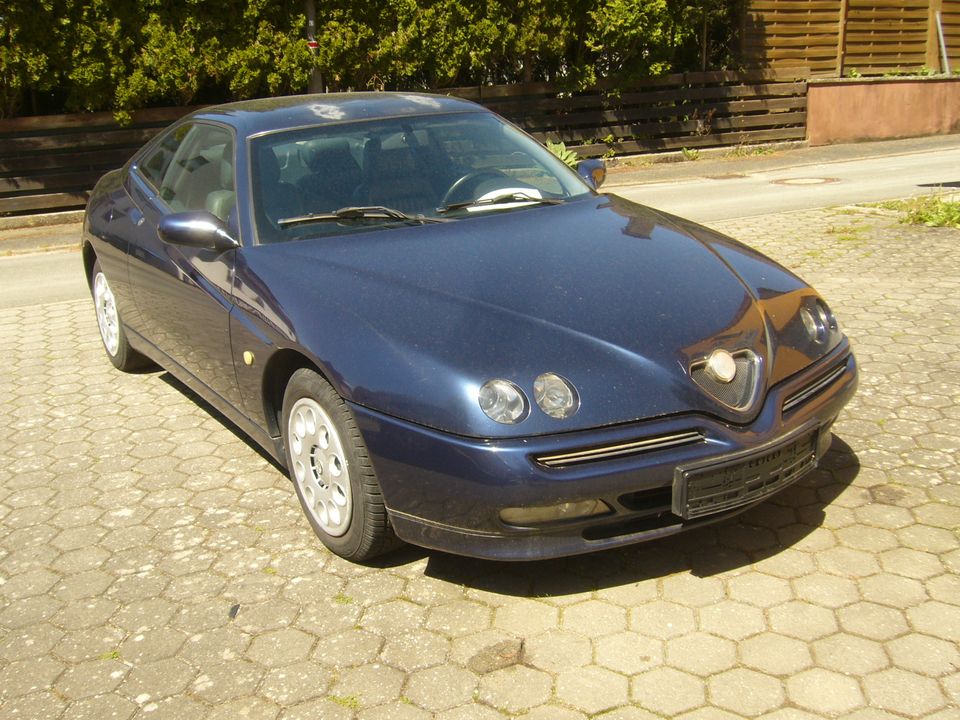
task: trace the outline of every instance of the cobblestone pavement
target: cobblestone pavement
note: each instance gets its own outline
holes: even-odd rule
[[[736,520],[664,541],[562,561],[509,565],[461,559],[411,548],[372,568],[351,565],[328,554],[310,532],[287,481],[274,467],[165,373],[128,376],[114,371],[102,354],[89,301],[0,311],[0,342],[5,358],[0,395],[0,718],[91,718],[476,719],[518,717],[541,720],[676,718],[957,718],[960,714],[960,431],[960,231],[902,227],[888,216],[832,209],[725,222],[721,229],[748,240],[813,281],[835,307],[862,361],[862,388],[837,425],[832,450],[817,473]]]

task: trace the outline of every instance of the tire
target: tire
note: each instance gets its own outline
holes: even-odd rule
[[[302,508],[316,535],[333,553],[353,562],[368,561],[400,544],[392,531],[379,484],[362,437],[348,406],[332,387],[317,372],[301,368],[293,374],[285,390],[282,411],[282,431],[288,471]]]
[[[130,372],[151,365],[150,361],[131,347],[128,341],[111,288],[98,260],[94,264],[91,275],[90,287],[95,308],[100,335],[104,349],[110,362],[121,371]]]

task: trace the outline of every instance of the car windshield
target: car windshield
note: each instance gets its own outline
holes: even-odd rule
[[[562,202],[592,193],[579,176],[540,144],[491,113],[480,112],[390,119],[328,125],[267,134],[251,140],[252,197],[259,242],[276,242],[407,225],[441,222]]]

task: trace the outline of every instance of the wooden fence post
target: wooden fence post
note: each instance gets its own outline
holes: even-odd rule
[[[942,0],[929,0],[928,18],[925,53],[925,67],[935,70],[939,68],[941,72],[945,72],[946,68],[941,67],[939,43],[939,36],[936,19],[937,12],[942,10]]]
[[[843,77],[844,71],[844,63],[846,51],[846,29],[849,0],[840,0],[838,23],[837,50],[837,57],[836,64],[838,77]]]

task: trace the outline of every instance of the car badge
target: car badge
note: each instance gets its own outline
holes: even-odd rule
[[[733,381],[736,376],[737,371],[737,367],[735,359],[731,353],[723,349],[715,349],[706,360],[706,372],[715,380],[722,383],[729,383]]]

